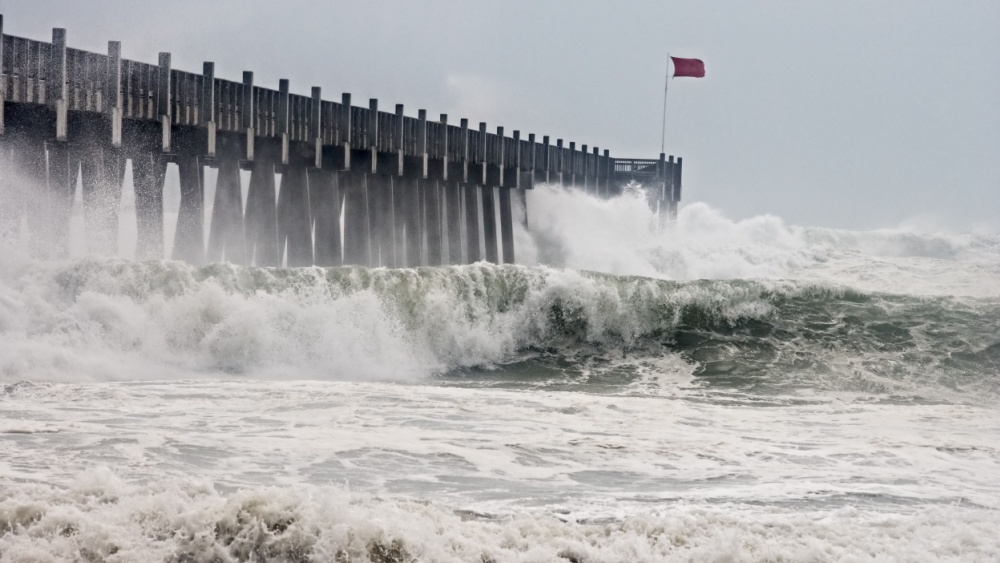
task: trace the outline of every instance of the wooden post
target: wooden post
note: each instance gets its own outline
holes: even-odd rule
[[[597,147],[594,147],[593,167],[591,169],[591,174],[593,174],[594,195],[599,196],[601,195],[601,152]]]
[[[564,170],[565,174],[564,178],[568,181],[568,186],[575,187],[577,186],[577,178],[576,169],[577,159],[576,142],[569,142],[568,154],[565,163],[565,168]]]
[[[161,125],[162,138],[161,149],[163,153],[171,153],[172,131],[173,124],[172,115],[173,110],[171,96],[171,54],[166,52],[160,52],[159,57],[157,95],[157,115]]]
[[[396,156],[395,166],[391,173],[390,186],[392,191],[393,225],[396,267],[404,267],[413,265],[407,259],[407,221],[406,192],[408,185],[403,177],[405,157],[404,140],[405,121],[404,108],[403,104],[396,104],[392,134],[392,143]]]
[[[605,197],[609,197],[612,195],[611,190],[611,179],[613,171],[612,163],[609,150],[605,149],[603,153],[604,169],[604,175],[602,178],[603,192],[602,192]]]
[[[110,107],[111,127],[111,146],[117,148],[121,147],[122,139],[123,103],[121,86],[122,82],[121,42],[111,41],[108,45],[108,65],[106,77],[104,98]]]
[[[543,136],[543,165],[544,169],[543,174],[543,182],[548,183],[552,182],[553,165],[552,148],[550,145],[550,136]]]
[[[514,263],[514,257],[511,196],[510,183],[504,172],[506,160],[504,135],[502,127],[498,127],[497,135],[498,139],[497,160],[501,171],[500,180],[497,190],[499,205],[500,233],[501,237],[501,254],[503,263]]]
[[[480,123],[481,153],[484,161],[483,166],[484,171],[481,197],[482,201],[483,225],[485,248],[484,260],[495,264],[499,262],[497,239],[496,210],[495,202],[494,187],[487,182],[485,170],[492,156],[488,152],[487,136],[485,123]]]
[[[440,184],[437,180],[429,178],[429,143],[426,110],[420,109],[418,113],[418,153],[422,156],[423,170],[420,188],[424,220],[424,231],[426,238],[426,246],[427,266],[438,266],[442,264],[442,234]]]
[[[672,206],[671,213],[673,218],[676,219],[678,205],[681,198],[682,174],[682,168],[683,158],[678,157],[672,167],[673,192],[671,200],[672,202]]]
[[[342,171],[347,171],[351,170],[351,134],[352,130],[351,101],[351,93],[342,93],[340,124],[341,145],[344,150]]]
[[[216,135],[217,131],[216,120],[216,92],[214,74],[214,62],[204,62],[203,67],[203,89],[199,116],[207,130],[206,152],[209,157],[214,157],[216,153],[217,140]]]
[[[447,218],[447,225],[448,263],[453,264],[461,264],[463,251],[462,238],[462,225],[464,217],[461,204],[462,188],[459,182],[460,178],[453,178],[449,175],[443,185]],[[449,174],[448,151],[449,147],[448,130],[448,119],[446,114],[441,114],[440,121],[444,130],[443,148],[444,154],[442,166],[445,174]]]
[[[281,145],[280,165],[289,165],[290,151],[290,135],[291,131],[290,114],[290,85],[288,79],[279,79],[279,92],[277,118],[277,130]],[[300,178],[296,177],[295,183],[290,185],[300,185],[305,183]]]
[[[566,158],[562,139],[557,139],[555,154],[555,159],[556,181],[560,186],[567,186],[568,177],[565,166]]]
[[[56,115],[56,129],[55,140],[63,142],[67,141],[68,115],[67,93],[66,30],[61,28],[54,28],[52,37],[51,55],[46,90],[47,102],[54,108]]]
[[[256,126],[256,117],[258,108],[256,106],[256,97],[254,94],[254,77],[253,72],[247,71],[243,71],[242,124],[245,133],[245,146],[244,157],[246,161],[251,161],[255,160],[256,138],[257,133]]]

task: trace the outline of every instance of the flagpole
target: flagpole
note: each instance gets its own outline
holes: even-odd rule
[[[661,153],[665,153],[665,128],[666,120],[667,98],[670,69],[670,57],[668,52],[667,63],[667,67],[665,79],[663,110],[661,136]]]

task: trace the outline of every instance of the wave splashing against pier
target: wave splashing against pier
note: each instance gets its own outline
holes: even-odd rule
[[[783,560],[893,558],[920,561],[991,559],[1000,552],[994,536],[1000,504],[997,401],[1000,397],[1000,239],[991,234],[924,233],[901,229],[861,232],[790,226],[774,216],[732,221],[703,203],[686,206],[669,229],[661,232],[640,190],[609,201],[545,185],[529,193],[529,228],[515,232],[521,266],[488,264],[395,270],[362,268],[265,268],[84,257],[49,262],[30,258],[8,244],[0,253],[0,514],[0,559],[371,561],[654,561],[674,559]]]

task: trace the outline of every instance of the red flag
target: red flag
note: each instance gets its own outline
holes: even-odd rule
[[[700,78],[705,76],[705,70],[704,61],[697,59],[671,57],[674,67],[674,77],[693,77]]]

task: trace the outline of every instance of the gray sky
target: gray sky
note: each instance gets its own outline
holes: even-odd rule
[[[278,78],[289,78],[294,91],[307,94],[312,85],[322,86],[326,100],[351,91],[358,106],[375,96],[385,108],[403,102],[409,115],[419,108],[477,122],[609,148],[614,156],[655,158],[658,154],[666,54],[704,59],[708,77],[672,80],[668,112],[667,152],[685,157],[685,202],[704,201],[737,218],[770,212],[796,224],[854,228],[890,227],[915,218],[955,229],[1000,225],[1000,3],[993,0],[919,1],[915,0],[598,2],[575,0],[338,2],[233,0],[1,0],[6,33],[37,38],[50,38],[52,27],[67,27],[70,46],[105,53],[107,40],[122,40],[125,57],[155,63],[158,51],[171,51],[175,68],[199,71],[203,60],[215,60],[217,76],[240,80],[243,69],[255,71],[255,83],[276,88]]]

